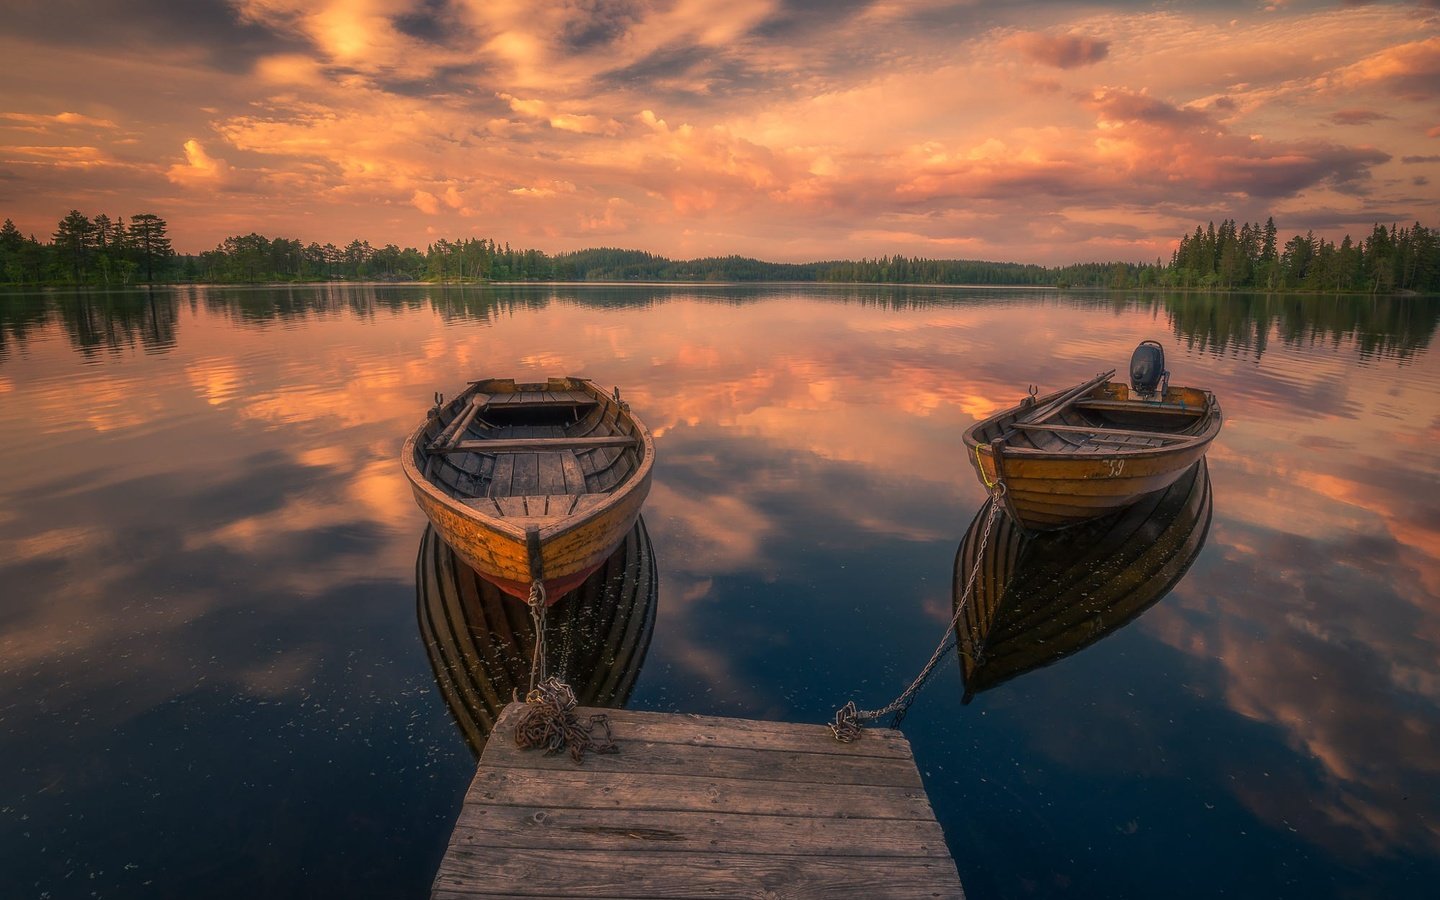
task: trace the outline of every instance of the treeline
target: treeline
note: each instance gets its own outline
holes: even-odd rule
[[[152,213],[145,213],[113,219],[103,214],[90,218],[73,209],[58,224],[49,244],[42,244],[33,236],[24,236],[9,218],[0,227],[0,279],[10,284],[92,284],[110,286],[126,286],[137,280],[149,281],[169,280],[174,254],[165,220]]]
[[[1280,247],[1273,217],[1263,225],[1226,220],[1182,237],[1168,264],[1088,263],[1054,267],[1014,263],[897,256],[780,264],[735,255],[676,261],[641,251],[605,247],[551,255],[482,238],[439,239],[422,250],[387,244],[378,248],[358,238],[343,246],[250,234],[226,238],[215,249],[192,255],[174,252],[165,220],[150,212],[117,219],[73,210],[60,221],[47,244],[23,235],[8,218],[0,229],[0,283],[124,286],[139,282],[265,283],[345,280],[455,282],[512,281],[654,281],[745,282],[770,281],[1231,290],[1345,292],[1440,291],[1440,234],[1419,224],[1403,228],[1378,226],[1358,244],[1347,235],[1338,245],[1309,233],[1292,237]]]
[[[1263,225],[1226,220],[1182,237],[1159,281],[1162,286],[1179,288],[1389,293],[1395,291],[1440,292],[1440,234],[1418,223],[1405,228],[1374,226],[1371,234],[1357,243],[1347,234],[1338,245],[1312,233],[1292,236],[1283,246],[1277,246],[1277,229],[1272,217]]]

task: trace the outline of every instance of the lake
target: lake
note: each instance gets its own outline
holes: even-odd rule
[[[452,396],[474,377],[578,374],[618,387],[655,436],[657,468],[644,512],[660,584],[629,694],[630,708],[823,723],[848,699],[877,708],[904,689],[950,626],[956,553],[986,494],[963,454],[962,430],[1038,385],[1043,393],[1126,364],[1139,340],[1161,340],[1174,382],[1215,390],[1227,420],[1208,457],[1212,512],[1172,590],[1078,652],[967,696],[954,655],[939,668],[902,723],[970,897],[1433,897],[1440,866],[1440,362],[1431,347],[1440,314],[1436,299],[1137,295],[886,286],[308,286],[0,295],[0,897],[425,897],[476,762],[432,670],[417,614],[416,563],[426,525],[399,471],[398,448],[440,391]]]

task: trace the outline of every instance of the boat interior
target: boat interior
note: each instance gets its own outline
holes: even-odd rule
[[[434,485],[477,511],[499,518],[555,518],[571,515],[597,505],[640,467],[644,443],[639,429],[618,402],[577,379],[556,379],[546,384],[516,384],[510,381],[479,382],[439,410],[416,445],[417,463]]]
[[[1119,451],[1157,449],[1189,441],[1204,431],[1214,413],[1213,397],[1203,390],[1185,387],[1169,387],[1152,399],[1134,398],[1126,384],[1108,381],[1036,418],[1029,418],[1030,411],[1044,405],[1048,397],[1024,405],[976,432],[977,439],[984,444],[1003,437],[1007,450],[1107,454]]]

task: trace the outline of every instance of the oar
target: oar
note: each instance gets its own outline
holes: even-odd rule
[[[1068,391],[1063,395],[1027,414],[1022,414],[1016,418],[1015,422],[1034,423],[1040,422],[1057,412],[1114,375],[1116,370],[1111,370],[1101,373],[1094,378]]]

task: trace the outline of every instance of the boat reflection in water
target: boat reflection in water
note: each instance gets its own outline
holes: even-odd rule
[[[959,604],[966,584],[980,556],[973,594],[956,628],[966,704],[979,692],[1078,652],[1132,621],[1166,595],[1178,583],[1203,546],[1211,520],[1212,504],[1209,471],[1203,458],[1166,489],[1146,497],[1129,508],[1066,530],[1027,536],[1005,515],[997,515],[987,542],[981,541],[991,499],[978,512],[956,554],[953,603]]]
[[[421,633],[440,691],[477,759],[501,710],[517,691],[522,698],[528,688],[535,637],[528,606],[482,578],[427,526],[417,558],[417,614]],[[639,519],[610,557],[578,587],[545,609],[547,672],[571,685],[581,706],[622,707],[629,698],[651,640],[659,582],[653,550],[643,519]]]

